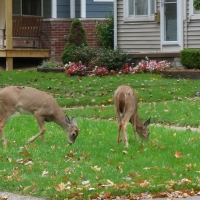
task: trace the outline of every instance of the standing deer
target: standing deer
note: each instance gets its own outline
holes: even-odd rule
[[[130,86],[126,85],[120,85],[117,89],[114,94],[114,101],[118,123],[118,144],[120,141],[120,133],[122,129],[122,141],[125,142],[125,143],[128,148],[128,141],[126,129],[128,123],[129,121],[132,125],[132,126],[135,136],[136,141],[138,141],[137,134],[135,133],[138,133],[141,138],[148,139],[150,133],[147,127],[150,123],[150,119],[148,119],[143,125],[143,123],[140,118],[137,111],[138,107],[137,99],[136,95],[134,91]]]
[[[44,135],[46,128],[44,122],[54,122],[63,128],[67,132],[68,136],[68,143],[74,143],[79,132],[76,120],[73,116],[71,120],[66,116],[53,97],[49,93],[41,91],[37,89],[29,87],[19,86],[10,86],[4,88],[0,90],[0,132],[2,136],[2,141],[4,146],[8,145],[7,144],[6,139],[4,133],[4,127],[8,119],[17,111],[24,114],[30,114],[34,115],[39,125],[40,129],[39,133],[29,139],[28,142],[32,142],[41,135],[43,143],[44,141]]]

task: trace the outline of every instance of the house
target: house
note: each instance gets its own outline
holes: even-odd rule
[[[179,52],[185,48],[200,49],[200,11],[195,10],[193,6],[193,0],[114,0],[114,15],[115,19],[114,38],[114,44],[124,50],[129,52],[135,59],[143,59],[147,56],[154,59],[164,59],[170,61],[174,67],[180,67],[179,58]]]
[[[102,22],[107,17],[108,17],[113,10],[113,0],[1,0],[0,3],[0,57],[6,57],[6,70],[13,70],[13,58],[18,57],[40,57],[45,59],[47,58],[56,61],[61,61],[61,55],[64,49],[66,42],[67,37],[69,33],[71,24],[74,18],[79,18],[82,22],[85,29],[89,45],[97,49],[96,37],[94,36],[95,30],[95,26],[98,21]],[[42,27],[41,32],[41,36],[40,40],[36,41],[32,38],[29,38],[34,41],[30,41],[26,38],[20,37],[14,38],[12,29],[13,25],[12,21],[16,15],[27,16],[43,16]],[[2,41],[3,35],[3,30],[6,30],[6,35],[5,40]],[[27,28],[29,31],[30,27]]]

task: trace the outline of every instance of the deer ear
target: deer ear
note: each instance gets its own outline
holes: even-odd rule
[[[69,125],[70,124],[70,120],[68,116],[66,114],[66,121]]]
[[[146,127],[150,124],[151,117],[144,123],[145,128]]]
[[[71,124],[77,126],[77,123],[75,117],[72,117],[71,120]]]

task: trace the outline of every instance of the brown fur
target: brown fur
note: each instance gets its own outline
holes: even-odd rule
[[[147,128],[150,122],[150,119],[148,120],[143,124],[143,123],[140,118],[137,111],[138,109],[138,104],[136,95],[134,91],[130,86],[126,85],[120,85],[117,89],[114,94],[114,101],[117,119],[118,121],[118,143],[120,140],[120,133],[122,130],[122,139],[125,143],[127,147],[128,145],[128,140],[126,130],[126,128],[129,121],[132,125],[134,132],[136,141],[138,141],[136,132],[137,133],[138,133],[141,138],[143,138],[148,139],[149,135],[149,131]]]
[[[8,145],[7,144],[4,133],[4,127],[8,119],[17,111],[21,113],[34,115],[40,127],[39,133],[28,140],[28,142],[32,142],[41,135],[44,143],[44,133],[46,129],[45,126],[44,121],[50,122],[54,122],[63,128],[64,128],[68,135],[68,139],[69,143],[74,143],[76,138],[78,135],[78,127],[76,121],[74,117],[70,120],[64,113],[55,100],[50,94],[30,87],[18,86],[9,86],[11,87],[6,87],[0,90],[0,132],[2,136],[2,141],[4,146]]]

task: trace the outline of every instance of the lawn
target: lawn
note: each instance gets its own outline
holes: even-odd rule
[[[189,130],[181,131],[164,127],[155,124],[198,127],[200,123],[199,118],[199,99],[193,98],[200,87],[200,80],[186,80],[164,79],[159,75],[144,74],[101,77],[67,77],[63,74],[57,74],[49,73],[45,74],[34,71],[12,71],[10,72],[0,72],[1,87],[8,85],[25,85],[35,87],[50,92],[62,107],[66,107],[64,111],[70,118],[75,115],[80,129],[80,133],[74,145],[67,145],[67,137],[63,130],[58,125],[51,123],[46,123],[47,128],[45,138],[47,143],[43,144],[40,138],[30,144],[26,144],[27,140],[38,132],[38,126],[34,117],[26,115],[14,115],[5,126],[6,137],[8,141],[8,146],[5,150],[1,144],[0,151],[1,166],[0,171],[0,190],[34,195],[51,199],[63,199],[67,198],[84,199],[94,199],[98,197],[109,198],[123,195],[132,199],[144,196],[162,196],[169,192],[179,191],[180,195],[184,193],[193,194],[200,189],[199,183],[200,177],[200,169],[198,149],[200,148],[200,134]],[[153,123],[149,128],[151,134],[149,142],[142,142],[136,143],[131,127],[128,125],[129,145],[127,149],[123,143],[117,144],[117,126],[113,104],[113,93],[119,84],[129,84],[135,88],[139,102],[139,114],[143,121],[151,117]]]

